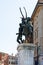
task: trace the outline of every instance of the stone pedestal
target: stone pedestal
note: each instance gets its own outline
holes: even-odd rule
[[[19,44],[17,49],[18,51],[18,65],[34,65],[34,52],[35,46],[36,45],[32,44],[27,43],[29,44],[25,43],[22,43],[24,44]]]
[[[39,65],[43,65],[43,54],[40,54],[39,61]]]

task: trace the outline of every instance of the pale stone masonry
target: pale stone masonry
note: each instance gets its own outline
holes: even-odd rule
[[[39,59],[41,57],[42,58],[40,61],[41,63],[41,60],[43,61],[43,0],[38,0],[38,2],[35,8],[31,17],[31,21],[33,22],[33,29],[34,27],[33,31],[34,29],[33,34],[33,40],[34,44],[35,44],[39,47],[40,47],[38,51],[38,52],[40,56]],[[35,52],[35,58],[37,55],[37,49]],[[43,64],[43,63],[42,63],[39,64],[42,65]]]
[[[31,43],[32,44],[28,43],[22,43],[24,44],[19,44],[17,49],[18,51],[18,65],[34,65],[34,51],[36,46],[35,45]]]

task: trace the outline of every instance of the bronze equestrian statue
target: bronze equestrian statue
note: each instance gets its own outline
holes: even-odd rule
[[[27,17],[27,13],[25,7],[24,8],[26,15],[26,16],[25,18],[22,12],[20,7],[20,11],[22,16],[21,20],[22,18],[22,23],[19,24],[20,28],[19,26],[19,33],[15,33],[18,35],[17,40],[17,41],[19,44],[24,43],[24,41],[28,40],[26,41],[29,43],[33,43],[33,25],[29,22],[31,22],[31,18],[29,17]],[[25,40],[22,39],[23,34],[25,36]]]

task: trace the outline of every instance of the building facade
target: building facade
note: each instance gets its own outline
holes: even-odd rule
[[[0,65],[17,65],[18,63],[18,59],[17,55],[13,56],[14,55],[10,55],[6,53],[0,52]]]
[[[33,34],[33,41],[34,43],[37,47],[35,51],[35,56],[37,59],[37,61],[41,61],[38,63],[41,65],[43,65],[43,0],[38,0],[38,3],[37,3],[35,8],[31,17],[31,19],[33,23],[33,29],[34,27],[33,31],[34,29]]]
[[[0,65],[8,65],[8,54],[6,53],[0,52]]]
[[[18,64],[18,60],[17,56],[9,55],[8,58],[8,65],[17,65]]]

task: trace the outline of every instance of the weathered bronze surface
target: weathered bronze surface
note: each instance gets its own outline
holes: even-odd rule
[[[23,42],[28,43],[33,43],[33,26],[31,20],[31,18],[29,17],[27,17],[27,13],[25,8],[24,8],[26,15],[26,16],[25,18],[22,12],[20,7],[20,11],[22,16],[22,22],[18,25],[20,26],[19,29],[19,33],[16,34],[18,34],[17,41],[20,45],[20,43],[25,43]],[[22,39],[23,34],[25,36],[25,40]]]

